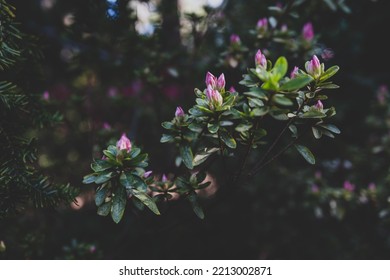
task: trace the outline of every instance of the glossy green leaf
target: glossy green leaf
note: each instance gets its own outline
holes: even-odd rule
[[[334,125],[330,124],[320,124],[319,126],[328,130],[336,134],[340,134],[341,132],[339,128]]]
[[[273,77],[275,80],[275,82],[277,82],[286,75],[288,69],[288,65],[287,61],[285,57],[279,57],[276,62],[272,70],[273,76]]]
[[[228,132],[224,130],[220,130],[219,134],[221,139],[223,143],[230,148],[235,149],[237,145],[235,140],[234,139]]]
[[[281,91],[295,91],[302,88],[306,86],[311,82],[313,81],[313,78],[311,76],[307,75],[300,75],[295,78],[290,80],[283,84],[280,88]]]
[[[91,165],[91,169],[96,172],[100,172],[108,169],[112,167],[112,166],[108,161],[104,160],[96,159]]]
[[[96,206],[101,206],[104,202],[108,192],[108,188],[107,187],[103,187],[103,188],[98,189],[97,193],[96,191],[95,200]]]
[[[299,118],[322,118],[326,117],[326,114],[323,113],[319,111],[315,110],[311,110],[309,111],[308,111],[300,115],[299,114]]]
[[[89,174],[83,177],[83,184],[89,184],[94,183],[97,177],[97,175],[95,174]]]
[[[215,148],[208,148],[203,151],[200,152],[196,154],[193,160],[193,166],[197,166],[199,165],[208,159],[208,157],[212,155],[214,153],[220,150],[217,148],[213,147]]]
[[[333,76],[339,71],[339,67],[337,66],[332,66],[323,73],[320,78],[320,82],[327,80]]]
[[[207,125],[208,131],[212,134],[218,133],[216,132],[219,130],[219,126],[218,123],[208,123]]]
[[[111,201],[110,201],[106,203],[105,203],[98,207],[97,212],[98,215],[102,216],[106,216],[110,213],[112,205]]]
[[[315,164],[315,158],[311,151],[306,147],[302,145],[295,145],[295,147],[297,150],[307,162],[311,164]]]
[[[113,220],[115,223],[119,223],[123,216],[126,206],[127,196],[125,188],[121,186],[119,186],[114,190],[113,194],[111,210],[111,216]]]
[[[160,213],[155,202],[154,201],[149,195],[144,192],[140,191],[136,189],[132,189],[131,192],[136,198],[137,198],[146,206],[153,212],[157,215],[160,215]]]
[[[161,124],[163,128],[170,130],[175,128],[174,124],[171,122],[164,122]]]
[[[203,210],[200,205],[198,201],[198,198],[196,194],[195,193],[191,193],[188,197],[188,199],[190,202],[192,206],[192,208],[194,212],[200,219],[204,219],[205,216]]]
[[[193,154],[191,148],[187,145],[182,145],[184,146],[180,146],[180,154],[183,160],[183,162],[188,169],[193,169]]]
[[[164,134],[163,134],[160,140],[161,143],[171,142],[175,139],[174,138],[172,135]]]

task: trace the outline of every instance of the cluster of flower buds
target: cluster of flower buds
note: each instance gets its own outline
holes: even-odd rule
[[[206,75],[206,87],[207,85],[206,93],[206,97],[209,103],[209,107],[213,110],[221,106],[223,102],[223,98],[221,94],[225,93],[225,83],[226,85],[224,74],[222,74],[217,78],[212,74],[209,71]]]
[[[313,77],[313,78],[318,79],[323,73],[323,68],[317,56],[315,54],[311,60],[306,62],[305,66],[307,73]]]
[[[256,67],[262,68],[265,69],[267,68],[267,60],[265,56],[261,51],[262,50],[258,50],[255,56],[255,63]]]

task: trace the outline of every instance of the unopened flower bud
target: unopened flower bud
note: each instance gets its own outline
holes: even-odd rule
[[[162,182],[164,182],[164,183],[168,181],[168,179],[166,175],[164,173],[162,176]]]
[[[234,93],[232,92],[237,92],[235,88],[232,86],[229,88],[229,92]]]
[[[42,96],[42,99],[46,101],[48,101],[50,98],[50,93],[47,91],[45,91]]]
[[[255,63],[257,67],[266,68],[267,66],[267,62],[266,57],[262,54],[261,50],[258,50],[255,56]]]
[[[303,38],[307,41],[312,41],[314,37],[314,33],[313,26],[311,22],[309,22],[305,24],[302,30],[302,34]]]
[[[224,74],[222,73],[218,78],[217,83],[217,87],[215,88],[219,91],[222,91],[223,93],[225,86],[226,83]]]
[[[215,88],[216,87],[217,79],[214,75],[209,72],[207,72],[206,77],[206,81],[205,79],[206,85],[206,87],[211,86],[213,88]]]
[[[211,86],[208,86],[207,90],[206,91],[206,96],[209,102],[209,105],[210,109],[213,109],[222,105],[223,101],[223,99],[221,95],[218,90],[213,89]]]
[[[240,37],[236,34],[232,34],[230,37],[230,43],[233,45],[240,45],[241,43]]]
[[[131,145],[132,147],[130,140],[127,138],[125,133],[123,133],[120,139],[117,143],[117,145],[116,145],[118,150],[126,150],[128,152],[132,151],[131,150]]]
[[[316,104],[314,106],[317,110],[322,111],[323,109],[323,102],[322,104],[321,100],[318,100]]]
[[[184,117],[185,114],[183,110],[179,105],[176,109],[175,113],[175,117],[180,118]]]
[[[315,54],[311,60],[306,62],[305,67],[308,74],[317,79],[318,78],[320,77],[322,73],[321,64],[317,56]]]
[[[265,31],[268,29],[268,22],[267,18],[261,18],[263,19],[259,19],[257,23],[257,29],[258,29],[264,32]]]
[[[284,23],[281,27],[280,31],[284,33],[286,33],[288,30],[288,26],[285,24]]]
[[[296,78],[296,77],[298,74],[299,69],[296,65],[290,74],[290,78],[292,79]]]
[[[376,184],[372,182],[371,182],[368,187],[369,190],[371,191],[375,191],[376,189]]]
[[[144,173],[143,177],[146,178],[147,178],[151,175],[153,171],[148,171]]]
[[[344,189],[350,192],[353,192],[355,189],[355,185],[348,181],[345,181],[343,187]]]

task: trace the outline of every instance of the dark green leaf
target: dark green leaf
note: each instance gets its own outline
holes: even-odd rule
[[[193,154],[191,148],[187,145],[182,145],[184,146],[180,146],[180,154],[183,160],[183,162],[188,169],[193,169]]]
[[[96,159],[98,160],[94,160],[94,161],[91,165],[91,169],[96,172],[100,172],[110,168],[113,166],[107,161],[105,160]]]
[[[109,202],[102,204],[104,205],[99,206],[97,210],[97,214],[101,216],[106,216],[110,213],[112,204],[110,200]]]
[[[196,194],[195,193],[191,193],[188,197],[188,199],[190,202],[192,206],[192,208],[194,212],[200,219],[204,219],[205,216],[204,215],[203,209],[201,207],[198,201],[198,198]]]
[[[213,134],[214,134],[218,131],[219,127],[218,123],[208,123],[207,126],[209,132]]]
[[[195,123],[191,123],[188,127],[191,131],[199,133],[203,130],[203,125]]]
[[[279,94],[275,94],[273,97],[273,101],[277,104],[283,106],[292,106],[294,104],[292,100],[288,98],[283,96],[284,95]]]
[[[98,175],[95,181],[96,184],[100,184],[104,183],[108,181],[117,174],[114,172],[110,172],[104,171]]]
[[[300,75],[295,78],[290,80],[283,84],[280,88],[281,91],[295,91],[304,87],[314,80],[313,79],[311,76],[307,75]]]
[[[160,215],[160,213],[157,207],[157,206],[152,198],[144,192],[142,192],[136,189],[132,189],[131,192],[136,198],[137,198],[146,206],[153,212],[157,215]]]
[[[114,190],[113,194],[111,212],[111,216],[113,220],[115,223],[119,223],[122,218],[123,215],[126,207],[127,196],[125,188],[121,186],[119,186]]]
[[[170,130],[175,128],[174,124],[170,122],[163,122],[162,125],[163,128]]]
[[[97,177],[96,174],[90,174],[83,177],[83,184],[89,184],[94,183]]]
[[[228,132],[224,130],[220,130],[219,134],[222,141],[224,143],[230,148],[235,149],[237,145],[235,140],[234,139]]]
[[[315,160],[314,156],[310,150],[306,147],[301,145],[295,145],[295,147],[297,150],[303,157],[307,162],[311,164],[315,164]]]
[[[315,110],[311,110],[309,111],[308,111],[300,115],[299,114],[299,118],[323,118],[327,116],[323,113],[319,111]]]
[[[108,190],[107,186],[105,187],[101,187],[103,188],[98,189],[97,193],[96,191],[95,200],[96,206],[101,206],[104,202],[108,192]]]
[[[163,134],[160,140],[161,143],[172,142],[173,142],[174,138],[172,135]]]
[[[219,151],[219,148],[209,148],[205,150],[196,154],[193,160],[193,166],[197,166],[206,161],[209,156],[218,151]]]
[[[340,129],[335,126],[336,125],[328,124],[320,124],[319,126],[328,130],[336,134],[340,134],[341,133]]]
[[[312,127],[312,131],[314,136],[316,139],[320,139],[322,136],[322,131],[314,127]]]

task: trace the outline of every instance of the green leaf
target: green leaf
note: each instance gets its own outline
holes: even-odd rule
[[[326,116],[327,115],[319,111],[315,110],[311,110],[309,111],[308,111],[298,116],[300,118],[325,118]]]
[[[219,151],[219,148],[218,148],[212,147],[214,148],[208,148],[203,151],[196,154],[193,160],[193,166],[197,166],[199,165],[208,159],[209,156],[218,151]]]
[[[160,140],[161,143],[172,142],[173,142],[174,138],[172,135],[164,134],[163,134]]]
[[[312,127],[312,131],[314,136],[316,139],[320,139],[322,136],[322,131],[314,127]]]
[[[112,200],[111,215],[112,218],[115,223],[119,223],[123,216],[125,210],[127,198],[127,196],[125,188],[121,186],[118,186],[114,191]]]
[[[321,125],[317,125],[328,130],[336,134],[340,134],[341,132],[339,128],[334,125],[330,124],[319,124]]]
[[[131,192],[136,198],[137,198],[146,206],[153,212],[157,215],[160,215],[160,213],[157,207],[157,206],[152,198],[144,192],[142,192],[136,189],[132,189]]]
[[[193,154],[191,148],[187,145],[183,145],[185,146],[180,146],[179,151],[180,149],[180,154],[183,160],[183,162],[188,169],[193,169]]]
[[[276,62],[271,72],[273,73],[273,79],[277,82],[283,77],[284,77],[287,72],[288,66],[288,65],[287,61],[285,57],[279,57]]]
[[[101,206],[104,202],[108,192],[108,188],[107,187],[103,187],[101,188],[96,192],[95,199],[96,206]]]
[[[163,128],[170,130],[175,128],[174,124],[171,122],[163,122],[162,125]]]
[[[191,131],[199,133],[203,130],[203,125],[195,123],[191,123],[188,127]]]
[[[220,130],[219,134],[220,136],[220,138],[225,144],[227,146],[230,148],[235,149],[237,145],[236,142],[232,136],[225,130]]]
[[[219,127],[218,123],[208,123],[207,126],[209,132],[213,134],[217,133],[218,129],[219,131]]]
[[[327,80],[336,74],[339,70],[339,66],[332,66],[323,73],[320,78],[320,82]]]
[[[109,202],[102,204],[104,205],[99,206],[97,210],[97,214],[101,216],[106,216],[110,213],[111,209],[112,203],[110,200]]]
[[[258,98],[263,100],[267,100],[268,99],[266,94],[261,88],[257,87],[252,87],[249,92],[245,92],[244,95],[251,97]]]
[[[191,193],[190,195],[189,193],[188,199],[190,202],[192,206],[192,208],[194,212],[200,219],[204,219],[205,216],[203,210],[200,205],[198,201],[198,198],[196,194],[195,193]]]
[[[89,184],[94,183],[97,177],[97,176],[94,172],[93,174],[89,174],[83,177],[83,184]]]
[[[297,150],[303,157],[307,162],[311,164],[315,164],[315,158],[311,151],[306,147],[301,145],[294,145]]]
[[[250,107],[263,107],[264,105],[263,101],[259,100],[261,99],[253,98],[248,98],[248,102]]]
[[[98,160],[94,160],[94,161],[91,165],[91,169],[96,172],[100,172],[108,169],[112,167],[112,166],[108,161],[104,160],[96,159]]]
[[[130,158],[134,158],[138,156],[140,154],[141,150],[140,148],[134,147],[133,147],[130,152],[129,155],[130,153]]]
[[[262,116],[266,115],[269,111],[269,107],[267,106],[268,107],[255,108],[251,111],[250,115],[253,116]]]
[[[104,171],[98,175],[95,181],[96,184],[100,184],[104,183],[108,181],[117,174],[114,172],[110,172]]]
[[[283,96],[284,95],[279,94],[275,94],[272,99],[273,99],[274,102],[279,105],[284,106],[292,106],[294,104],[292,100],[288,98]]]
[[[250,123],[242,123],[238,125],[237,126],[235,129],[236,131],[241,132],[249,131],[251,129],[253,125]]]
[[[288,81],[282,85],[279,89],[279,90],[284,91],[295,91],[304,87],[314,80],[313,79],[311,76],[307,75],[300,75],[295,78]]]

